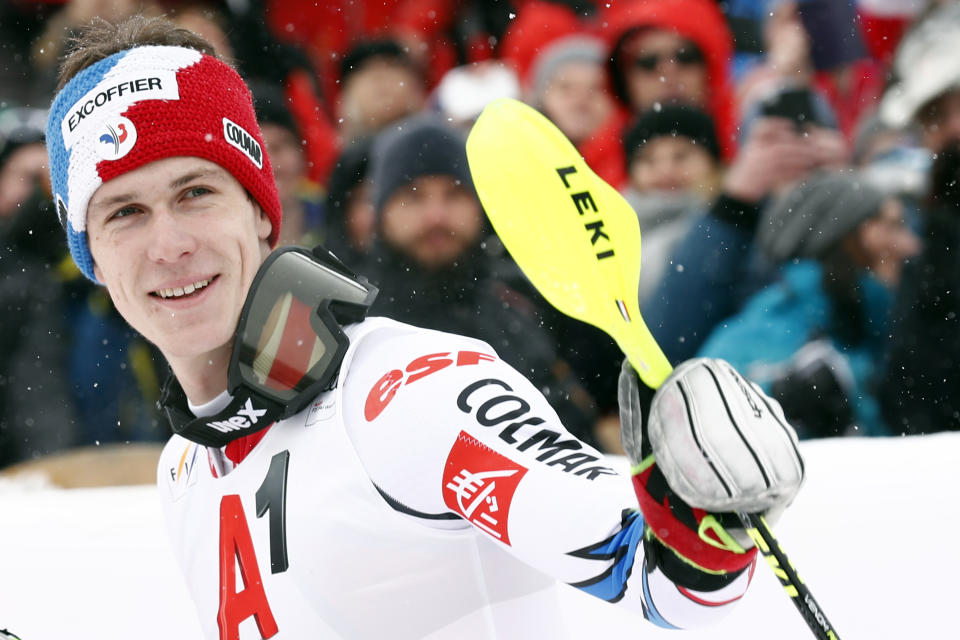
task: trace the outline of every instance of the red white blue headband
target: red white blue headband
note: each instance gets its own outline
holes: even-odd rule
[[[74,261],[85,275],[96,283],[86,230],[86,209],[92,196],[102,183],[154,161],[175,156],[195,156],[214,162],[229,171],[254,198],[272,222],[270,245],[274,247],[280,232],[282,212],[270,162],[267,156],[248,88],[235,70],[217,59],[188,48],[165,46],[143,46],[114,54],[82,70],[58,93],[51,108],[46,134],[52,186],[58,215],[67,232],[68,242]]]

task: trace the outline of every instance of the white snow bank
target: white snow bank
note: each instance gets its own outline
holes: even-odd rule
[[[843,639],[945,638],[956,632],[956,583],[960,562],[960,433],[907,438],[810,441],[802,444],[808,467],[808,482],[795,503],[774,530],[784,548]],[[142,640],[200,637],[196,615],[167,544],[154,487],[58,490],[35,484],[0,485],[0,624],[26,640],[96,640],[133,637]],[[808,639],[812,636],[768,568],[758,566],[753,585],[739,608],[720,625],[704,631],[680,633],[664,631],[570,588],[562,589],[573,637],[612,637],[708,639],[713,640],[753,638]]]

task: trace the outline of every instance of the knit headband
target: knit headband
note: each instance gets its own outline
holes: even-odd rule
[[[86,230],[86,213],[89,200],[102,183],[154,161],[175,156],[200,157],[227,169],[256,200],[271,221],[270,247],[276,245],[281,223],[281,205],[255,114],[250,93],[241,77],[225,63],[192,49],[168,46],[143,46],[117,53],[82,70],[57,95],[51,108],[46,135],[53,192],[60,222],[66,228],[69,247],[74,260],[84,275],[96,282]]]

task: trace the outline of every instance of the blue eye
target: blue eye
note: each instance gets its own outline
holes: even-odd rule
[[[140,212],[140,209],[134,206],[130,205],[121,208],[117,210],[110,215],[110,219],[115,219],[127,217],[136,213]]]
[[[211,193],[213,192],[206,187],[200,186],[194,186],[187,189],[184,195],[188,198],[194,198]]]

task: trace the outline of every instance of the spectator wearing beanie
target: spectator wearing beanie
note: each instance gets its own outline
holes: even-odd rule
[[[630,182],[623,194],[638,215],[642,234],[642,264],[639,294],[641,305],[647,299],[660,281],[676,245],[717,194],[717,189],[723,168],[718,143],[711,118],[700,109],[684,105],[668,105],[658,109],[652,109],[642,114],[624,133],[624,146]]]
[[[376,216],[376,238],[364,270],[379,287],[380,293],[370,312],[416,325],[478,338],[489,343],[505,361],[526,374],[540,388],[572,432],[592,443],[593,409],[588,395],[569,373],[558,379],[554,371],[570,370],[557,360],[555,343],[540,325],[533,303],[494,275],[491,257],[484,249],[488,228],[468,169],[464,133],[429,115],[403,121],[377,137],[370,155],[371,199]]]
[[[902,204],[852,171],[816,173],[772,204],[765,213],[758,236],[758,245],[769,259],[781,265],[780,281],[753,295],[739,313],[723,322],[708,338],[697,355],[724,358],[780,400],[788,420],[797,426],[801,438],[840,435],[886,435],[890,432],[880,415],[874,377],[886,347],[893,296],[905,259],[919,251],[919,240],[905,224]]]
[[[426,100],[426,87],[422,73],[413,60],[399,43],[393,40],[384,39],[358,42],[346,53],[341,61],[339,70],[340,90],[337,107],[340,120],[341,136],[346,143],[356,138],[374,134],[388,124],[412,115],[424,108]]]
[[[624,146],[631,187],[641,193],[656,191],[699,193],[705,201],[715,196],[722,164],[719,145],[711,118],[701,109],[684,105],[670,105],[657,109],[652,109],[642,114],[624,134]]]
[[[379,218],[379,235],[386,244],[403,252],[424,268],[441,270],[459,264],[466,251],[479,244],[485,229],[485,219],[474,189],[466,157],[464,135],[427,115],[397,124],[396,128],[386,132],[374,143],[373,185],[370,199]],[[419,215],[420,201],[427,200],[431,205],[433,197],[442,204],[432,216]]]
[[[612,100],[607,91],[606,69],[604,65],[605,49],[600,39],[577,34],[565,37],[548,45],[534,61],[529,74],[526,101],[546,115],[575,145],[580,145],[607,123],[613,112]]]

